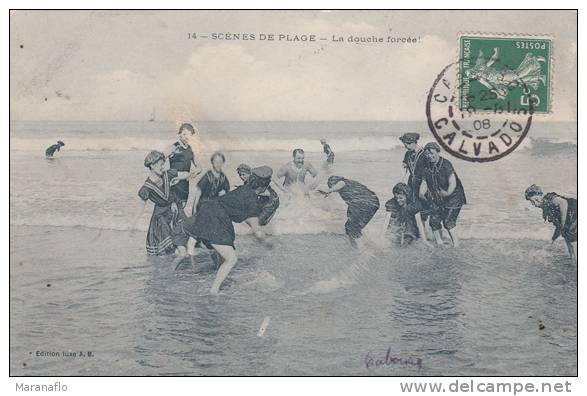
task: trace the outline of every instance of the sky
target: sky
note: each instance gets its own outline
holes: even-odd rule
[[[553,39],[553,71],[552,114],[540,116],[546,121],[576,121],[577,71],[576,13],[572,11],[524,11],[129,11],[12,11],[10,17],[10,107],[12,120],[146,120],[154,113],[156,120],[332,120],[345,121],[358,120],[424,121],[426,95],[439,71],[458,57],[458,36],[462,32],[547,35]],[[351,37],[414,37],[417,43],[350,43],[345,40]],[[317,35],[317,42],[271,41],[258,39],[262,34]],[[212,33],[254,33],[256,40],[211,40]],[[332,36],[344,38],[342,42],[332,42]],[[194,32],[199,38],[187,38]]]

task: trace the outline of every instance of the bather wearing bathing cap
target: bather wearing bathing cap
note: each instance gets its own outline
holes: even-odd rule
[[[330,188],[339,182],[345,180],[343,177],[339,176],[330,176],[327,181],[327,184],[329,188]]]
[[[237,173],[251,173],[251,167],[248,165],[243,163],[239,165],[236,170],[237,170]]]
[[[430,151],[434,150],[438,152],[442,151],[441,150],[440,146],[435,142],[429,142],[424,146],[424,150],[426,150]]]
[[[409,197],[411,193],[411,189],[410,188],[407,184],[403,183],[399,182],[401,183],[398,183],[393,187],[392,192],[394,195],[401,194],[406,195],[404,196]]]
[[[148,168],[153,164],[154,164],[160,160],[165,159],[165,155],[161,152],[155,150],[153,151],[152,151],[145,157],[144,162],[144,166]]]
[[[419,140],[420,136],[418,133],[414,133],[410,132],[411,133],[406,133],[401,136],[400,136],[399,140],[403,142],[404,143],[408,144],[417,142]]]
[[[543,194],[542,188],[534,184],[532,185],[526,189],[525,193],[525,197],[528,201],[532,196],[541,195]]]
[[[269,186],[273,172],[269,166],[262,166],[251,169],[251,175],[249,183],[253,188],[264,187]]]
[[[266,194],[258,197],[258,203],[260,208],[260,212],[258,216],[259,225],[264,226],[270,222],[277,210],[280,204],[279,196],[270,186],[272,174],[273,174],[272,168],[266,166],[263,166],[252,169],[249,183],[253,189],[261,188],[265,188]]]
[[[254,168],[251,171],[252,175],[253,175],[259,178],[265,179],[266,178],[271,178],[273,172],[271,167],[267,166],[262,166]]]

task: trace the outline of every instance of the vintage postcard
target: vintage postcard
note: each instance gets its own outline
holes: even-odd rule
[[[577,180],[577,11],[529,10],[481,11],[155,10],[12,10],[10,14],[10,372],[11,376],[577,376],[577,273],[578,227]]]

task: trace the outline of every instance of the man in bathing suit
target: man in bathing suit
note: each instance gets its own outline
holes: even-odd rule
[[[287,163],[282,166],[276,174],[277,178],[284,178],[283,186],[287,188],[296,183],[305,184],[306,173],[310,173],[314,178],[318,175],[318,171],[309,163],[305,163],[305,154],[303,149],[298,148],[293,151],[293,161]],[[310,186],[310,188],[314,188],[316,186]]]

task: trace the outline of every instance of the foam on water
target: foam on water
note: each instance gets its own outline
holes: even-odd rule
[[[291,151],[295,148],[304,147],[305,151],[317,153],[322,151],[321,145],[317,144],[317,138],[268,138],[263,136],[241,137],[225,137],[220,136],[212,138],[204,138],[200,140],[194,140],[192,144],[198,152],[231,151]],[[162,150],[169,146],[171,142],[169,138],[132,137],[123,135],[115,138],[93,138],[73,137],[61,138],[66,141],[66,145],[61,156],[65,152],[97,152],[112,151],[117,152]],[[369,152],[386,150],[403,149],[403,145],[398,139],[397,132],[389,136],[370,135],[335,139],[330,145],[336,153],[342,153],[362,151]],[[577,139],[567,138],[538,138],[528,137],[522,141],[517,150],[539,150],[560,147],[577,147]],[[19,138],[10,138],[11,151],[35,152],[43,153],[46,148],[55,143],[55,139],[41,138],[37,139]],[[425,136],[420,142],[423,145],[434,140]]]
[[[269,235],[306,235],[329,234],[344,235],[345,214],[340,212],[329,212],[319,207],[313,207],[309,205],[302,205],[303,209],[280,208],[271,223],[264,230]],[[95,218],[91,219],[86,216],[72,217],[64,217],[58,214],[48,214],[31,218],[15,218],[10,220],[10,224],[16,226],[48,226],[97,230],[138,232],[143,233],[148,230],[148,215],[144,221],[137,223],[133,229],[129,230],[129,221],[121,218]],[[503,239],[524,240],[538,240],[549,241],[553,231],[552,226],[545,224],[542,226],[529,229],[519,229],[510,227],[506,225],[465,225],[459,226],[458,231],[460,239],[480,239],[499,240]],[[365,236],[375,248],[385,248],[389,242],[381,236],[380,232],[384,214],[380,212],[378,216],[364,229]],[[251,229],[247,224],[235,224],[235,231],[237,235],[251,235]]]
[[[200,131],[193,140],[193,146],[198,152],[231,151],[290,151],[301,146],[308,152],[322,152],[318,139],[325,138],[336,153],[369,152],[404,148],[398,137],[405,132],[420,132],[422,145],[434,140],[425,122],[381,122],[206,122],[196,123]],[[45,149],[59,140],[65,141],[66,145],[63,152],[96,152],[111,151],[116,152],[162,150],[172,142],[178,124],[171,122],[57,122],[53,121],[35,122],[13,121],[10,127],[10,139],[11,151],[44,153]],[[544,146],[570,145],[577,147],[577,132],[575,124],[562,123],[556,124],[534,122],[530,132],[518,150],[528,150],[537,145],[539,150]]]

